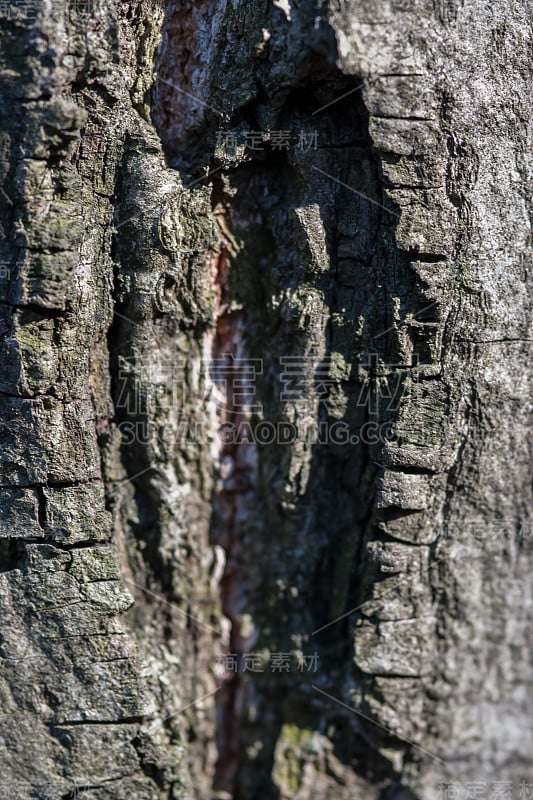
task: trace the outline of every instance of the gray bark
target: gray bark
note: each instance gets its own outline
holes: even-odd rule
[[[165,798],[445,800],[440,782],[454,784],[466,798],[470,781],[483,784],[479,797],[496,797],[497,782],[533,785],[531,467],[531,7],[526,1],[462,2],[458,0],[322,0],[42,1],[31,20],[23,3],[2,14],[0,311],[3,358],[0,374],[0,710],[1,796],[12,798]],[[291,443],[224,440],[220,426],[264,423],[299,432]],[[261,655],[265,671],[220,671],[224,653]],[[258,364],[253,408],[239,400],[246,367]],[[273,671],[276,653],[291,655],[290,671]],[[240,368],[228,382],[219,373],[231,356]],[[296,384],[280,377],[288,365],[299,371]],[[294,665],[317,654],[316,671]],[[347,433],[347,441],[331,440],[331,429]]]

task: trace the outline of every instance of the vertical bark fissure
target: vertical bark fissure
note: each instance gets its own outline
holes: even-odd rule
[[[395,409],[386,414],[376,405],[398,379],[386,365],[406,358],[406,347],[395,332],[373,344],[389,320],[395,330],[400,319],[413,311],[395,296],[404,279],[414,286],[407,259],[416,256],[423,263],[438,263],[445,256],[417,250],[401,255],[393,246],[396,210],[386,208],[377,173],[379,161],[370,149],[358,76],[325,78],[332,68],[320,63],[270,111],[269,127],[312,132],[312,112],[346,93],[355,95],[315,120],[320,135],[336,139],[322,142],[317,150],[319,176],[311,159],[291,153],[287,162],[267,145],[267,157],[259,161],[251,152],[244,167],[220,161],[230,214],[229,227],[236,227],[242,250],[237,254],[221,249],[217,275],[227,279],[226,260],[234,262],[227,287],[219,288],[219,305],[231,307],[218,313],[211,354],[218,360],[227,353],[242,358],[242,326],[245,319],[248,352],[265,361],[264,399],[274,422],[285,414],[279,401],[279,361],[291,356],[311,362],[348,401],[348,429],[361,433],[370,422],[379,425],[394,418]],[[324,623],[323,602],[333,619],[348,608],[348,596],[367,604],[380,569],[369,582],[369,558],[387,558],[391,531],[381,531],[371,503],[381,443],[369,444],[363,439],[340,455],[330,444],[313,446],[311,463],[291,477],[284,464],[283,449],[265,448],[259,454],[259,474],[255,479],[258,507],[264,510],[266,523],[249,521],[249,531],[236,530],[235,519],[246,489],[238,486],[239,462],[247,445],[223,444],[217,456],[223,487],[213,501],[214,518],[223,521],[215,540],[224,545],[227,561],[221,584],[222,607],[232,624],[229,646],[242,655],[239,613],[246,607],[255,623],[259,645],[272,653],[288,646],[291,636],[302,645],[316,625]],[[292,721],[291,701],[297,706],[309,689],[295,689],[293,701],[284,698],[291,683],[280,674],[278,683],[235,674],[220,693],[219,738],[221,748],[215,785],[241,797],[270,780],[276,740]],[[191,166],[209,150],[209,129],[191,145],[191,137],[198,133],[197,122],[178,132],[178,141],[172,139],[173,121],[179,119],[179,103],[173,110],[171,97],[180,98],[181,69],[172,72],[172,55],[167,45],[164,51],[171,60],[161,68],[172,87],[159,92],[160,133],[174,162]],[[315,582],[334,580],[331,590],[317,589],[321,602],[310,600],[309,610],[317,609],[320,617],[303,619],[299,602],[284,596],[291,581],[304,598],[312,585],[291,565],[293,543],[299,539],[297,512],[282,510],[285,504],[307,517],[308,561],[316,569]],[[346,456],[351,460],[351,509],[332,522],[327,543],[317,531],[329,512],[305,486],[319,488],[329,504],[337,505]],[[367,674],[379,669],[371,651],[362,658],[363,667],[344,690],[371,714],[377,709],[363,700],[365,691],[380,695]],[[339,682],[342,670],[333,666],[342,637],[329,630],[320,651],[331,674],[316,680],[331,692]],[[269,98],[262,92],[233,115],[236,124],[259,128]],[[328,174],[346,180],[337,167],[338,160],[351,175],[356,204],[346,188],[340,190],[337,209],[331,199]],[[267,697],[273,716],[262,732],[248,720],[250,703],[263,709]],[[306,266],[293,265],[295,277],[281,265],[295,243],[306,252]],[[289,483],[272,504],[263,475],[271,472]],[[348,327],[358,310],[364,321],[355,350],[341,328]],[[331,418],[321,405],[315,407],[316,420],[300,419],[308,433],[321,421],[344,419],[335,409]],[[261,627],[270,627],[279,614],[294,630],[289,637],[277,630],[267,638],[261,637]],[[265,551],[259,556],[259,543],[269,527],[285,529],[278,543],[265,541]],[[256,309],[270,292],[279,293],[278,309],[269,308],[270,319]],[[264,751],[246,765],[247,745],[258,735]],[[238,417],[233,407],[230,386],[219,422]],[[266,567],[264,576],[253,574],[260,557],[275,565]],[[273,252],[264,253],[253,237],[269,238]],[[344,552],[340,558],[326,554],[334,539]],[[391,280],[381,263],[391,258],[397,272]],[[284,227],[283,216],[294,214],[302,226]],[[362,230],[350,216],[351,207],[365,219]],[[190,30],[187,40],[176,46],[194,49],[194,34]],[[306,366],[307,389],[313,391],[316,379]],[[367,581],[365,590],[353,585],[358,573]],[[345,650],[342,657],[350,674],[351,654]],[[315,325],[313,303],[325,324]],[[323,236],[322,253],[316,251],[316,235]],[[237,311],[230,306],[237,298],[246,311]],[[362,619],[375,626],[378,619],[371,613]],[[318,553],[324,553],[327,565],[318,567]],[[243,586],[247,573],[252,581],[245,594]],[[275,585],[285,586],[276,599]],[[414,363],[400,364],[409,373]],[[355,286],[370,281],[363,292]],[[362,757],[365,748],[362,742],[357,747]],[[406,474],[418,470],[404,465]],[[371,728],[363,735],[375,739]],[[168,16],[174,31],[175,16]],[[296,405],[289,413],[301,414]]]
[[[246,506],[253,502],[257,487],[257,455],[254,443],[242,434],[242,427],[250,423],[250,361],[247,353],[245,311],[235,308],[231,290],[231,263],[235,256],[229,233],[223,199],[217,203],[217,189],[216,184],[213,193],[213,211],[219,231],[220,251],[217,262],[215,279],[217,290],[216,330],[209,336],[208,368],[213,395],[211,399],[216,405],[214,434],[219,449],[216,467],[218,475],[219,486],[213,498],[212,542],[223,548],[225,555],[225,566],[220,578],[219,588],[222,612],[230,624],[229,639],[223,643],[224,651],[237,667],[222,676],[221,689],[217,696],[217,735],[218,757],[213,778],[213,789],[233,794],[241,756],[240,750],[239,711],[243,701],[243,689],[241,676],[247,643],[242,617],[246,606],[245,587],[246,579],[242,572],[242,545],[239,528],[246,516]]]

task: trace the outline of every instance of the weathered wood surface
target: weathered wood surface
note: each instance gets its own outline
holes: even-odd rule
[[[0,377],[0,716],[1,796],[15,798],[86,798],[225,798],[434,800],[440,780],[458,784],[481,781],[488,799],[496,781],[533,784],[531,633],[531,6],[525,0],[463,3],[456,0],[331,0],[136,2],[46,0],[1,10],[0,302],[3,355]],[[223,442],[218,426],[229,421],[297,425],[300,435],[290,445]],[[255,409],[244,408],[211,367],[228,353],[257,369]],[[259,654],[271,668],[220,676],[220,658],[226,651]],[[318,654],[316,669],[272,671],[276,653],[291,653],[292,662]],[[337,421],[349,441],[315,441]],[[297,389],[279,378],[289,363],[299,368]]]

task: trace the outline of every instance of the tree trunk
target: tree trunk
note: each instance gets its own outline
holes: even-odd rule
[[[1,208],[0,280],[3,350],[1,375],[0,694],[1,797],[14,798],[309,800],[418,800],[533,797],[531,578],[531,202],[531,9],[525,0],[464,3],[460,0],[181,0],[38,0],[2,5]]]

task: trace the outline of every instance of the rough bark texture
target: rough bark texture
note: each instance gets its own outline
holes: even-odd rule
[[[531,6],[524,0],[373,0],[180,0],[132,2],[44,0],[32,22],[14,10],[2,21],[0,327],[4,354],[0,376],[0,701],[0,795],[11,798],[169,798],[434,800],[439,780],[460,783],[506,781],[533,783],[531,469]],[[217,660],[224,652],[319,656],[317,671],[220,673]],[[300,435],[292,444],[223,441],[218,428],[229,421],[297,425]],[[216,372],[230,355],[240,364],[261,363],[254,403],[238,404],[238,387]],[[299,365],[299,393],[280,382],[280,363]],[[342,421],[348,442],[317,440],[317,432]],[[275,144],[278,131],[287,132],[290,147]]]

